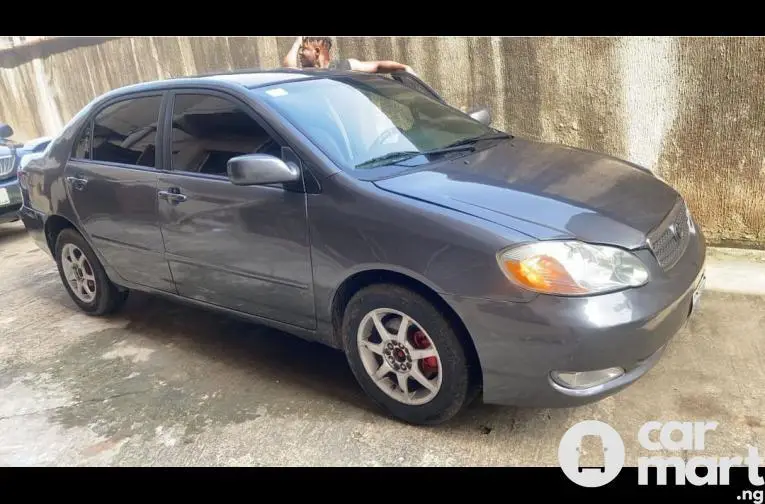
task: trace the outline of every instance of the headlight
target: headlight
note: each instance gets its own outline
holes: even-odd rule
[[[543,241],[523,245],[507,249],[498,255],[499,265],[506,276],[515,283],[527,289],[545,294],[575,296],[593,294],[599,294],[644,285],[648,279],[648,271],[639,258],[627,251],[618,248],[588,244],[576,241]]]

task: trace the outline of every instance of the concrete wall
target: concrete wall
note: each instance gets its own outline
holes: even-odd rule
[[[489,104],[495,117],[494,125],[520,135],[602,151],[641,163],[653,169],[684,194],[711,240],[719,244],[765,245],[765,111],[761,94],[765,86],[765,38],[604,38],[394,37],[390,38],[335,38],[337,56],[365,59],[393,59],[410,64],[421,77],[459,107]],[[276,67],[291,45],[293,38],[257,37],[167,37],[103,38],[46,38],[0,50],[0,120],[13,124],[20,139],[54,133],[82,106],[102,92],[134,82],[238,68]]]

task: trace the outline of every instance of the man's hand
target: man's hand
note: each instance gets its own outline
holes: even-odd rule
[[[283,67],[292,68],[299,68],[298,63],[298,53],[303,43],[303,36],[298,36],[292,46],[288,53],[284,56],[282,63]]]

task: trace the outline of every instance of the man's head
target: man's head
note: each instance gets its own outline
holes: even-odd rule
[[[328,37],[304,37],[302,44],[298,52],[298,56],[301,67],[308,68],[315,67],[322,68],[328,66],[330,59],[330,50],[332,46],[332,40]]]

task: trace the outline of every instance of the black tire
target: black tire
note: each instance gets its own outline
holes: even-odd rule
[[[61,231],[57,237],[55,251],[55,258],[61,280],[71,298],[83,312],[89,315],[98,316],[107,315],[114,312],[124,304],[128,296],[129,290],[120,290],[108,277],[96,255],[86,240],[74,229],[68,228]],[[96,282],[96,294],[92,302],[88,303],[77,297],[66,278],[62,264],[61,254],[63,247],[68,244],[74,245],[84,253],[92,269]]]
[[[473,365],[456,330],[434,305],[422,296],[406,288],[393,284],[377,284],[362,289],[351,298],[344,313],[342,328],[343,345],[351,369],[357,381],[368,396],[384,410],[399,420],[416,425],[436,425],[448,421],[475,399],[478,389],[478,382],[474,378]],[[357,344],[357,332],[366,314],[378,308],[387,308],[403,312],[416,321],[429,336],[440,357],[442,378],[440,389],[430,401],[420,405],[409,405],[398,401],[381,390],[365,369]]]

